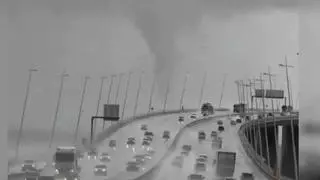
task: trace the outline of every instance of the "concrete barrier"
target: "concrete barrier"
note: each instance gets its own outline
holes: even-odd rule
[[[269,122],[273,122],[273,118],[271,117],[264,120],[265,119],[260,119],[247,122],[246,122],[243,124],[241,126],[238,131],[238,134],[240,138],[241,143],[246,153],[250,158],[253,162],[260,170],[262,172],[266,175],[268,179],[272,180],[276,180],[280,179],[276,177],[273,172],[268,166],[265,162],[263,162],[259,155],[257,153],[253,148],[251,144],[250,144],[245,136],[245,129],[250,126],[254,122],[258,124],[266,123],[265,122],[265,121]],[[281,116],[277,117],[274,118],[276,118],[275,121],[278,122],[288,120],[289,117],[287,116]],[[292,180],[291,178],[285,177],[281,177],[281,180]],[[296,120],[298,119],[298,115],[293,115],[295,116],[290,116],[294,119],[292,120]]]

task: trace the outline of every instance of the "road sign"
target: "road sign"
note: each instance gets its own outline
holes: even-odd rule
[[[105,104],[104,107],[104,116],[103,116],[105,120],[119,120],[119,113],[120,115],[119,111],[120,107],[119,104]]]
[[[265,90],[261,89],[256,89],[255,92],[255,97],[260,98],[264,97],[265,95]]]
[[[281,99],[285,98],[284,97],[284,91],[282,90],[266,90],[266,98]]]

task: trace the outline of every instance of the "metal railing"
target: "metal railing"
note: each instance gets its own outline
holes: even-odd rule
[[[261,125],[265,128],[270,125],[272,126],[275,124],[285,124],[289,126],[293,126],[293,125],[298,123],[299,117],[299,113],[294,111],[290,116],[268,117],[260,119],[256,119],[249,121],[245,122],[239,129],[238,134],[240,138],[243,147],[245,151],[259,169],[271,180],[293,180],[292,178],[286,177],[283,175],[281,175],[281,169],[276,169],[282,166],[278,166],[282,162],[277,161],[277,166],[273,168],[270,165],[269,158],[266,162],[262,157],[264,156],[261,152],[261,147],[262,141],[260,140],[261,136],[257,137],[257,136],[250,136],[251,144],[249,141],[247,132],[249,128],[252,133],[251,129],[254,128],[254,132],[258,131],[259,136],[261,131]],[[260,153],[257,152],[256,142],[258,141],[260,142]],[[268,133],[265,134],[266,139],[268,139]],[[294,141],[294,135],[293,135],[291,140]],[[278,152],[279,149],[276,149],[276,155]],[[266,147],[268,147],[268,142],[266,142]],[[299,158],[295,157],[294,160]],[[295,123],[289,123],[293,121]],[[257,141],[256,138],[260,138]],[[294,163],[298,163],[295,160]],[[291,149],[295,148],[293,146]],[[249,113],[252,114],[254,113]]]

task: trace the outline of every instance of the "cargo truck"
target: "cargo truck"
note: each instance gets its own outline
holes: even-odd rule
[[[233,177],[235,169],[236,158],[236,154],[235,152],[231,152],[219,151],[217,153],[217,166],[216,173],[219,177],[223,177],[225,178],[229,177]]]

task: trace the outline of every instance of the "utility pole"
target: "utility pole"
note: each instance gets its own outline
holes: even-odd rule
[[[123,121],[126,105],[127,103],[128,91],[130,84],[132,72],[129,72],[127,81],[125,94],[123,106],[121,118]]]
[[[184,79],[183,87],[180,100],[180,109],[183,110],[183,102],[186,89],[186,85],[188,80],[189,72],[187,72]]]
[[[205,72],[202,82],[202,84],[200,94],[199,104],[198,107],[200,107],[202,102],[204,90],[206,82],[207,76],[207,72]]]
[[[155,88],[155,78],[154,76],[151,89],[149,101],[148,112],[151,112],[152,104],[153,96]]]
[[[74,145],[76,142],[78,137],[79,123],[80,125],[81,116],[83,109],[83,104],[86,91],[87,85],[87,83],[89,79],[88,75],[87,77],[86,75],[85,79],[82,92],[80,105],[79,110],[77,121],[76,128],[74,136]]]
[[[243,80],[241,80],[242,94],[243,103],[245,104],[244,107],[245,105],[245,113],[247,110],[246,106],[247,101],[246,103],[245,92],[245,88]]]
[[[235,83],[237,86],[238,99],[238,103],[241,104],[240,91],[239,85],[239,81],[237,81],[239,80],[235,81]]]
[[[32,76],[33,72],[37,72],[38,70],[34,68],[31,68],[27,71],[29,71],[28,81],[27,82],[26,93],[23,106],[22,114],[20,123],[19,128],[19,132],[17,141],[16,152],[15,158],[17,159],[19,154],[20,143],[21,139],[22,133],[24,122],[26,110],[28,102],[30,92],[30,88],[32,79]]]
[[[140,93],[141,88],[142,78],[144,74],[144,71],[142,71],[140,75],[139,80],[138,88],[136,98],[134,109],[133,116],[135,117],[137,112],[138,104]]]
[[[166,111],[167,101],[168,96],[170,88],[170,81],[168,78],[167,86],[165,94],[165,95],[164,103],[163,108],[164,113]]]
[[[291,124],[292,145],[293,145],[292,149],[293,149],[294,162],[295,174],[295,180],[298,180],[299,178],[298,173],[297,156],[296,148],[295,143],[294,131],[294,127],[293,120],[291,116],[291,113],[289,113],[289,116]],[[289,107],[293,107],[291,103],[290,87],[288,71],[288,67],[290,68],[294,68],[294,66],[288,65],[287,61],[287,57],[285,55],[285,64],[279,64],[279,67],[284,67],[286,71],[287,86],[288,94]]]
[[[219,105],[220,108],[221,106],[222,100],[225,86],[225,83],[227,75],[226,73],[223,78],[222,88],[220,100]]]
[[[58,114],[60,107],[61,98],[63,90],[64,84],[64,79],[69,76],[66,72],[65,69],[61,75],[60,86],[58,97],[56,108],[55,114],[54,117],[53,126],[51,132],[50,140],[49,144],[49,148],[51,148],[51,147],[55,133],[56,124],[58,116]]]
[[[111,74],[111,79],[109,87],[108,95],[107,100],[107,104],[110,104],[110,98],[113,85],[114,78],[117,76],[113,74],[112,76]],[[104,130],[105,125],[105,121],[103,121],[103,125],[102,129]]]
[[[118,100],[120,89],[121,84],[122,80],[123,73],[121,73],[118,75],[119,79],[117,89],[115,100],[115,104],[119,103],[118,102]]]
[[[101,78],[100,87],[98,99],[97,104],[96,112],[95,116],[98,116],[100,108],[101,100],[102,96],[102,92],[103,88],[104,80],[108,78],[106,76],[102,76]],[[94,125],[93,134],[95,133],[96,127],[96,121],[94,121]]]

